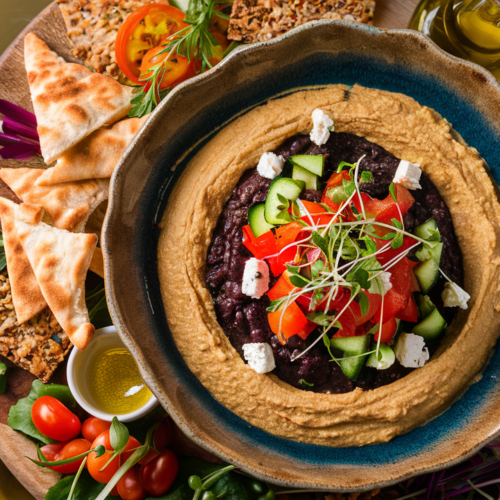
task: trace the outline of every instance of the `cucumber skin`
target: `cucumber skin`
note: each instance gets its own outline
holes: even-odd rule
[[[296,181],[301,181],[305,182],[305,189],[311,189],[318,190],[319,187],[318,176],[303,168],[297,165],[294,165],[292,175],[292,179]]]
[[[446,322],[439,312],[437,308],[434,308],[430,314],[418,324],[414,326],[411,333],[422,336],[426,341],[432,341],[438,339],[447,326]]]
[[[421,292],[425,295],[431,290],[436,283],[438,279],[439,275],[439,270],[437,265],[433,259],[430,259],[422,263],[421,263],[414,268],[414,273],[417,279],[420,286]],[[428,279],[431,272],[434,274],[432,281]]]
[[[378,369],[388,369],[394,364],[395,360],[395,354],[392,348],[384,344],[380,344],[379,349],[379,354],[382,354],[382,359],[381,361],[388,358],[390,362],[385,368],[378,368],[378,362],[376,352],[369,355],[366,362],[366,366]]]
[[[283,225],[291,221],[290,215],[287,219],[276,219],[280,211],[276,208],[281,204],[278,199],[277,194],[280,194],[290,201],[295,201],[299,196],[305,185],[304,181],[297,181],[287,178],[281,178],[277,181],[272,183],[271,184],[265,203],[265,218],[268,223],[271,224]]]
[[[265,212],[265,203],[254,205],[248,209],[248,221],[253,234],[257,238],[262,235],[274,228],[274,225],[268,223],[265,219],[264,210]]]
[[[360,357],[356,358],[350,359],[341,359],[339,363],[344,374],[351,380],[355,381],[365,363],[367,356],[360,356],[362,354],[368,351],[370,343],[370,335],[364,335],[362,336],[353,337],[331,338],[331,347],[344,351],[344,357],[356,356]],[[345,347],[345,350],[339,347],[340,346]]]
[[[439,231],[437,224],[434,218],[432,218],[422,224],[418,226],[414,229],[414,234],[418,237],[422,239],[427,240],[432,236],[434,236],[429,233],[428,229],[431,228],[430,229]]]
[[[292,163],[320,177],[323,175],[324,169],[324,156],[320,155],[295,155],[290,158],[290,160]]]

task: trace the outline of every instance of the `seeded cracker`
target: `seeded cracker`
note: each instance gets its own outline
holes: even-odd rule
[[[28,370],[43,382],[47,382],[59,364],[63,362],[71,347],[69,339],[49,309],[47,308],[38,315],[22,325],[18,325],[11,294],[10,283],[7,272],[3,271],[0,275],[0,353],[21,368]]]
[[[271,39],[285,33],[291,29],[310,21],[319,20],[346,20],[364,23],[372,25],[375,6],[375,1],[366,0],[234,0],[229,26],[228,39],[248,43],[263,41]]]

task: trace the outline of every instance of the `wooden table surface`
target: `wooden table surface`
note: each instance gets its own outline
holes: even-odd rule
[[[420,0],[377,0],[374,23],[377,27],[393,29],[398,28],[407,28],[411,16]],[[34,7],[38,6],[42,7],[47,4],[47,0],[0,0],[0,8],[3,16],[4,26],[16,26],[19,32],[31,21],[30,14]],[[10,368],[9,373],[9,389],[7,393],[0,396],[0,408],[4,410],[0,416],[0,424],[6,424],[6,411],[11,404],[28,394],[33,376],[19,368]],[[19,483],[0,460],[0,500],[31,500],[35,499]],[[43,498],[43,486],[37,491],[33,491],[34,484],[28,486],[23,477],[21,480],[37,498]],[[0,50],[5,48],[6,41],[1,39]],[[9,95],[0,95],[0,98],[9,98]],[[5,75],[0,73],[0,83]],[[11,29],[10,36],[15,36]],[[12,462],[9,466],[14,469]],[[27,463],[25,469],[29,468]]]

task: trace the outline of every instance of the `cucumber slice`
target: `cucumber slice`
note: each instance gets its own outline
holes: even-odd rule
[[[305,189],[310,189],[319,190],[318,176],[303,168],[295,164],[293,167],[292,179],[301,181],[305,182]]]
[[[422,336],[426,341],[432,341],[438,338],[447,326],[446,322],[439,312],[437,308],[434,308],[430,314],[426,318],[412,328],[412,333]]]
[[[361,355],[368,352],[370,343],[370,335],[363,335],[363,336],[339,338],[331,338],[331,346],[336,349],[343,351],[343,357],[349,359],[340,359],[340,366],[344,374],[351,380],[356,380],[366,360],[366,356]]]
[[[395,361],[395,354],[392,348],[385,344],[380,344],[379,347],[378,360],[377,357],[377,353],[375,352],[369,355],[368,360],[367,358],[366,366],[382,370],[386,369],[393,365]]]
[[[438,227],[436,222],[434,218],[433,218],[420,225],[415,228],[414,233],[419,238],[429,241],[440,241],[440,236]]]
[[[343,186],[335,186],[337,187],[329,188],[326,192],[326,196],[331,199],[334,203],[338,205],[342,203],[342,201],[344,201],[348,199],[348,197],[344,190]]]
[[[271,184],[269,192],[265,202],[265,210],[264,212],[266,221],[270,224],[284,224],[291,222],[291,218],[287,211],[277,208],[284,204],[279,199],[278,194],[286,199],[294,202],[299,196],[305,185],[304,181],[297,181],[287,178],[281,178]]]
[[[414,269],[414,273],[418,281],[422,293],[427,294],[432,288],[436,283],[439,276],[439,269],[437,264],[432,258],[426,261],[417,265]]]
[[[295,155],[290,158],[291,162],[307,170],[316,175],[321,177],[323,175],[324,163],[324,157],[320,155]]]
[[[436,263],[438,265],[439,265],[441,257],[443,247],[443,243],[439,242],[441,243],[437,243],[435,247],[431,248],[429,246],[425,245],[415,253],[416,257],[421,261],[425,261],[432,258]]]
[[[250,227],[255,237],[257,238],[262,235],[274,228],[274,225],[270,224],[266,221],[264,213],[265,211],[265,204],[264,203],[260,204],[256,204],[249,208],[248,213],[248,219]]]
[[[419,294],[418,297],[418,307],[420,314],[421,318],[424,319],[435,309],[435,306],[427,295]]]

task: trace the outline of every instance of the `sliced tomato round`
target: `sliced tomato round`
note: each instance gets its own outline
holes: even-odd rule
[[[166,38],[189,26],[183,22],[185,15],[182,11],[172,6],[158,3],[151,3],[140,8],[130,14],[121,26],[117,34],[115,45],[115,52],[117,63],[122,72],[133,82],[140,83],[139,78],[141,72],[140,67],[146,53],[159,45]]]

